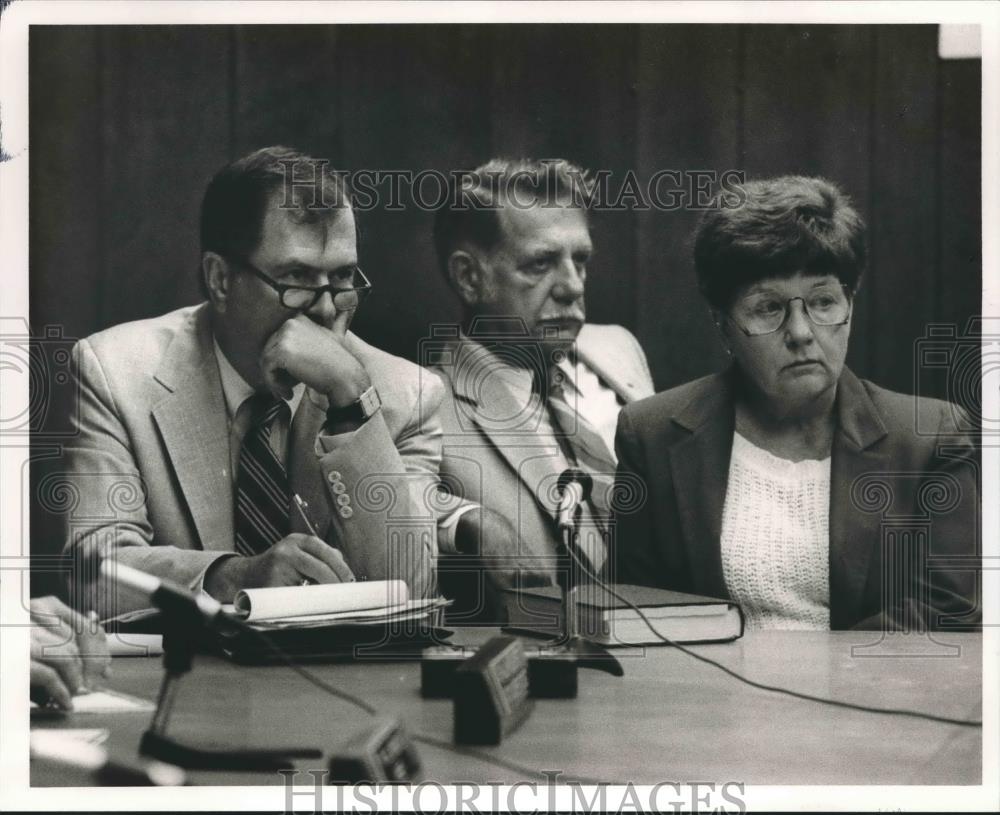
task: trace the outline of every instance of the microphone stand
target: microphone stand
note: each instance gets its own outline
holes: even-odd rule
[[[624,676],[624,670],[619,660],[606,648],[580,636],[578,623],[577,592],[582,571],[576,559],[586,556],[577,549],[575,541],[578,531],[580,511],[578,506],[572,525],[561,525],[561,531],[569,562],[567,578],[562,585],[562,602],[564,613],[563,641],[557,649],[576,658],[580,666],[604,671],[615,676]]]
[[[200,748],[180,743],[165,734],[174,703],[180,678],[191,670],[196,643],[194,634],[204,631],[203,618],[178,602],[175,609],[163,609],[163,659],[165,670],[154,715],[148,728],[141,737],[139,753],[187,769],[243,771],[274,771],[294,768],[292,760],[299,758],[322,758],[322,752],[315,748],[293,748],[281,750],[221,750]]]

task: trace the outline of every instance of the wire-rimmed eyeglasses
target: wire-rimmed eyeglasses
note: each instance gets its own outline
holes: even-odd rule
[[[753,294],[736,301],[729,311],[728,318],[748,336],[760,336],[776,332],[784,326],[790,315],[791,303],[796,300],[801,301],[806,315],[815,326],[834,326],[846,324],[850,319],[852,307],[852,293],[843,284],[826,286],[812,291],[805,296],[792,297],[784,300],[771,293]]]

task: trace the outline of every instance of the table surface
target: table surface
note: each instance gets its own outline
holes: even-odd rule
[[[981,729],[821,705],[750,687],[674,648],[657,647],[618,652],[625,671],[623,678],[588,669],[581,670],[577,699],[537,700],[530,717],[498,746],[477,750],[531,768],[615,783],[654,784],[664,781],[732,781],[755,785],[814,784],[981,784]],[[750,632],[734,643],[697,646],[691,649],[753,680],[857,704],[909,709],[957,719],[980,720],[982,639],[979,634],[898,635],[884,642],[876,632]],[[328,759],[343,741],[372,723],[371,717],[351,704],[327,695],[284,666],[242,667],[211,656],[198,656],[192,673],[181,680],[168,734],[192,746],[233,748],[319,747]],[[452,702],[420,697],[420,667],[415,661],[309,665],[321,679],[363,698],[382,714],[401,718],[408,731],[451,743]],[[509,783],[542,778],[490,765],[476,757],[418,743],[425,781]],[[61,721],[33,723],[38,727],[108,727],[111,756],[135,759],[139,738],[151,719],[148,713],[71,714]],[[163,671],[160,657],[128,657],[114,659],[111,688],[154,700]],[[190,782],[213,784],[280,784],[278,773],[191,772]],[[79,783],[33,762],[31,784],[43,786]],[[494,629],[459,629],[453,641],[474,645],[499,632]],[[327,759],[311,763],[322,770]]]

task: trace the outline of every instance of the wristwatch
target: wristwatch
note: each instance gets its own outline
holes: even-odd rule
[[[339,407],[329,407],[326,413],[326,426],[332,426],[344,423],[351,423],[362,424],[378,412],[382,404],[378,393],[374,386],[369,386],[355,402]]]

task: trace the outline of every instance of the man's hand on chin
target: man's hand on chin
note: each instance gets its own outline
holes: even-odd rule
[[[305,580],[318,584],[354,582],[354,574],[339,551],[318,538],[294,532],[274,544],[263,553],[252,557],[234,556],[220,559],[210,566],[204,581],[204,590],[220,602],[230,602],[237,591],[246,588],[299,585]]]
[[[334,319],[333,327],[329,329],[318,324],[302,313],[284,322],[268,339],[261,355],[260,366],[266,384],[276,394],[288,399],[291,389],[289,383],[301,382],[328,397],[331,407],[341,407],[354,403],[371,384],[367,371],[345,345],[346,329],[350,319],[350,312],[339,312]]]

